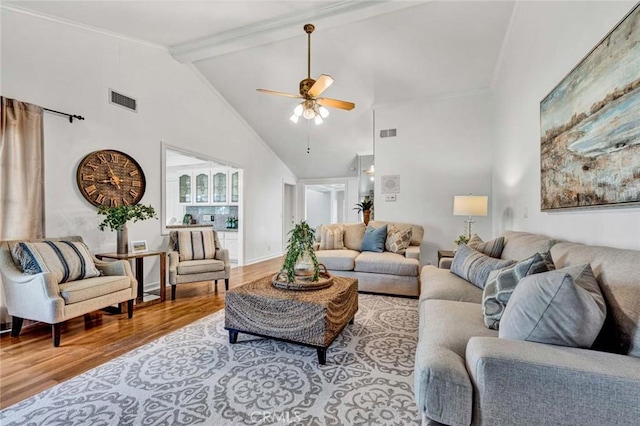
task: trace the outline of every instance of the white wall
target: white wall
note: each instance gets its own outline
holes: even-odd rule
[[[624,248],[640,248],[640,208],[584,210],[549,213],[540,211],[540,156],[539,103],[564,77],[625,15],[633,6],[634,2],[519,2],[516,7],[502,53],[502,60],[495,78],[495,116],[496,136],[494,148],[493,189],[493,212],[494,234],[509,229],[543,233],[550,236],[591,244],[609,245]]]
[[[332,193],[328,191],[320,191],[307,187],[306,190],[306,220],[310,227],[313,229],[322,224],[328,224],[332,223],[331,219],[332,207],[332,200],[331,202]]]
[[[375,184],[375,219],[420,224],[426,229],[422,247],[422,263],[437,263],[437,249],[452,249],[457,236],[464,233],[464,217],[453,216],[453,195],[488,195],[491,207],[491,117],[489,107],[490,97],[487,92],[473,95],[427,100],[399,105],[376,107]],[[395,202],[387,202],[381,191],[381,177],[387,175],[400,175],[400,191]],[[474,229],[481,237],[488,239],[492,236],[491,217],[478,217]],[[380,129],[397,128],[397,138],[379,138]]]
[[[244,168],[244,217],[239,219],[245,223],[245,259],[247,263],[281,254],[282,228],[281,209],[271,207],[282,205],[282,179],[295,180],[295,176],[259,138],[189,66],[178,63],[163,49],[7,10],[2,10],[2,95],[50,108],[85,116],[87,120],[71,124],[63,118],[45,114],[46,232],[47,236],[82,235],[94,252],[115,251],[116,233],[98,231],[99,220],[94,207],[83,199],[76,187],[75,170],[82,157],[95,150],[107,148],[125,151],[140,163],[146,175],[147,189],[141,202],[161,210],[161,141]],[[151,220],[129,225],[129,238],[147,240],[151,249],[165,249],[167,238],[161,234],[159,221]],[[139,113],[132,113],[107,102],[109,87],[138,99]],[[158,280],[156,268],[148,280]]]

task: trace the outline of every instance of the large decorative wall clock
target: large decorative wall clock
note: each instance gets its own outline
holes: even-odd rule
[[[99,150],[86,155],[78,165],[76,177],[78,187],[85,199],[96,206],[104,205],[113,207],[138,203],[144,194],[146,187],[146,181],[142,168],[133,158],[122,152],[114,150]]]

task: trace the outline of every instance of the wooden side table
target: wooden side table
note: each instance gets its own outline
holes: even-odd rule
[[[138,285],[137,297],[135,303],[135,307],[141,307],[157,303],[164,302],[165,298],[166,282],[166,251],[148,251],[146,252],[119,254],[114,252],[95,254],[96,258],[100,259],[129,260],[135,260],[135,275]],[[144,285],[144,257],[160,256],[160,296],[155,295],[147,292],[145,298]]]
[[[441,267],[441,263],[442,259],[453,259],[455,255],[455,252],[451,250],[438,250],[438,267]]]

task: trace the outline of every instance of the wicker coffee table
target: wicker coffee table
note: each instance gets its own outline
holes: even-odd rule
[[[358,279],[334,276],[333,285],[324,289],[309,291],[286,290],[275,288],[272,284],[272,275],[230,289],[225,295],[225,327],[229,332],[229,343],[236,343],[238,332],[295,343],[316,348],[320,365],[326,363],[326,350],[347,324],[352,323],[358,308]]]

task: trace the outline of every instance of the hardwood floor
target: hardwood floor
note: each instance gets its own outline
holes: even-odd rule
[[[127,319],[127,314],[110,314],[100,311],[67,321],[62,325],[61,344],[57,349],[52,346],[50,324],[39,324],[23,329],[19,337],[15,338],[6,333],[0,338],[0,408],[5,408],[121,355],[192,322],[224,308],[224,281],[220,280],[216,292],[213,283],[180,284],[177,288],[176,301],[170,301],[170,286],[167,286],[167,298],[165,302],[136,309],[131,320]],[[279,270],[282,264],[282,257],[251,265],[232,269],[230,287],[234,287]]]

